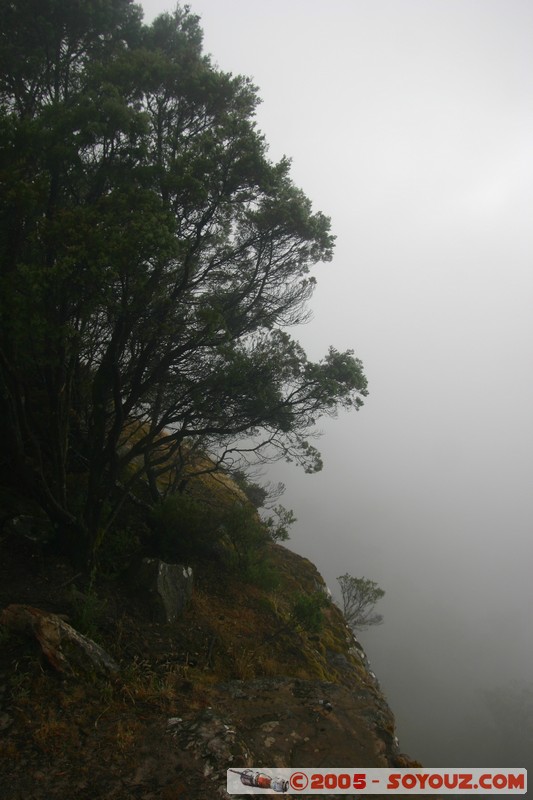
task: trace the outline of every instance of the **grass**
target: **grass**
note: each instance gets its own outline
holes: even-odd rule
[[[165,718],[185,715],[213,705],[220,682],[260,678],[291,677],[303,680],[335,681],[343,679],[328,664],[327,651],[344,652],[350,660],[348,637],[339,609],[326,603],[322,609],[323,624],[315,634],[294,618],[294,597],[314,597],[320,586],[320,578],[313,564],[278,545],[268,545],[268,560],[277,580],[273,589],[239,581],[238,576],[222,575],[214,566],[196,570],[192,600],[180,619],[172,626],[154,625],[128,594],[121,594],[120,583],[94,582],[88,603],[83,596],[77,606],[65,591],[66,610],[78,611],[85,628],[121,664],[120,678],[112,679],[90,675],[71,677],[57,675],[43,660],[36,644],[17,635],[2,635],[0,670],[8,676],[6,693],[13,724],[0,741],[0,757],[23,785],[25,760],[46,776],[51,768],[68,776],[83,752],[84,769],[107,775],[111,770],[134,775],[140,752],[150,731],[164,731]],[[63,601],[55,595],[51,596],[57,606]]]

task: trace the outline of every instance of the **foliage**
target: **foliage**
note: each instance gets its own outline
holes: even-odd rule
[[[267,487],[261,485],[250,479],[244,470],[240,469],[231,471],[231,477],[244,493],[251,504],[257,509],[264,507],[270,492]]]
[[[91,560],[131,490],[145,480],[154,502],[159,501],[158,476],[184,445],[208,453],[217,465],[286,458],[313,472],[321,467],[320,454],[310,442],[318,418],[362,405],[367,386],[361,363],[351,351],[340,353],[331,346],[323,359],[314,364],[284,329],[304,321],[315,282],[308,269],[317,262],[331,260],[334,240],[328,220],[291,181],[288,160],[269,162],[266,143],[255,125],[256,90],[248,79],[220,72],[202,52],[202,34],[197,17],[185,6],[144,26],[138,6],[127,0],[75,3],[52,0],[20,0],[0,7],[0,169],[3,187],[0,202],[0,389],[1,481],[21,489],[40,506],[61,533],[64,547]],[[131,419],[140,422],[135,440],[124,442],[124,428]],[[83,503],[70,490],[72,473],[84,484]]]
[[[246,570],[257,558],[268,539],[267,533],[254,508],[248,504],[236,502],[230,505],[224,512],[221,518],[221,527],[225,540],[230,544],[233,557],[232,561],[239,570]]]
[[[167,497],[153,508],[153,522],[156,533],[158,556],[168,561],[188,564],[200,558],[204,558],[213,554],[215,544],[221,536],[220,526],[221,518],[220,511],[214,506],[204,502],[186,493],[177,493]]]
[[[108,536],[104,539],[98,552],[99,570],[102,577],[113,578],[118,576],[125,572],[131,564],[133,559],[138,555],[141,550],[141,545],[139,537],[132,528],[126,528],[115,526]]]
[[[232,478],[244,493],[251,504],[257,509],[261,508],[270,509],[273,513],[263,518],[263,523],[266,527],[270,537],[274,542],[289,540],[288,528],[297,521],[293,511],[280,504],[272,505],[285,491],[285,487],[281,482],[273,487],[269,484],[263,486],[251,480],[243,470],[236,470],[231,473]]]
[[[263,588],[274,588],[276,581],[269,568],[264,546],[269,540],[269,533],[251,504],[232,499],[224,503],[199,498],[185,492],[170,495],[155,506],[152,517],[157,539],[156,546],[158,555],[166,560],[185,564],[213,558],[220,560],[228,570],[238,572],[241,579],[258,584]]]
[[[266,526],[273,541],[285,541],[290,538],[288,531],[289,527],[294,524],[297,520],[292,510],[288,509],[281,505],[279,505],[273,508],[274,516],[269,516],[265,521]]]
[[[382,624],[383,616],[373,612],[374,607],[379,600],[385,595],[385,591],[380,588],[377,583],[369,579],[353,577],[347,573],[338,578],[341,590],[344,616],[349,627],[355,630],[362,630],[369,627]]]
[[[263,551],[251,555],[243,571],[239,572],[239,578],[248,584],[258,588],[265,592],[272,592],[278,590],[280,586],[280,577],[267,552]]]
[[[106,605],[105,601],[99,598],[91,581],[85,593],[72,589],[71,598],[73,609],[73,615],[72,624],[78,631],[94,640],[98,640],[99,636],[99,626],[100,620]]]
[[[323,616],[322,609],[327,605],[328,601],[323,592],[316,592],[312,594],[300,593],[294,596],[292,600],[291,617],[294,622],[299,625],[306,631],[310,633],[316,633],[321,630],[323,623]]]

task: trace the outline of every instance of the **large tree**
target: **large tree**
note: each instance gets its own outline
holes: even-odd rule
[[[361,364],[352,353],[330,349],[322,361],[313,364],[285,329],[305,320],[314,282],[308,271],[314,263],[331,260],[333,241],[329,222],[290,181],[288,160],[273,164],[253,118],[258,94],[249,80],[219,71],[203,53],[199,19],[185,7],[144,26],[138,7],[127,0],[0,0],[0,164],[2,185],[0,228],[0,415],[3,482],[31,496],[54,522],[64,541],[90,555],[134,482],[143,478],[157,497],[159,472],[199,448],[219,463],[282,457],[295,460],[311,471],[320,468],[320,454],[307,442],[318,418],[342,408],[359,408],[367,388]]]

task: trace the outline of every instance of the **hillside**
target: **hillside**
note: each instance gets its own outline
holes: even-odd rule
[[[225,771],[230,766],[408,766],[413,762],[398,753],[392,714],[359,644],[347,628],[338,607],[324,598],[321,624],[302,598],[326,597],[324,582],[313,564],[278,544],[268,544],[268,588],[243,581],[215,561],[196,568],[191,600],[174,624],[154,623],[152,613],[129,584],[126,576],[97,580],[91,587],[70,565],[26,537],[8,530],[0,542],[0,608],[20,603],[68,617],[73,626],[94,637],[119,665],[118,675],[107,675],[76,667],[61,673],[51,667],[32,638],[0,627],[0,778],[4,800],[57,798],[141,800],[201,800],[224,795]]]
[[[235,477],[248,467],[284,460],[316,473],[323,465],[313,444],[319,420],[361,407],[369,391],[363,365],[353,350],[327,346],[320,359],[312,362],[291,330],[310,319],[307,305],[317,284],[311,269],[332,259],[335,240],[330,221],[292,180],[289,157],[273,162],[255,116],[260,99],[252,79],[222,71],[204,50],[200,19],[186,4],[145,24],[141,8],[130,0],[73,3],[5,3],[2,12],[2,79],[0,83],[0,146],[3,156],[0,226],[0,435],[0,781],[2,800],[55,798],[197,800],[220,794],[228,765],[333,763],[383,765],[397,761],[393,718],[362,653],[329,599],[315,567],[282,547],[292,512],[278,514],[279,523],[260,520],[261,489]]]

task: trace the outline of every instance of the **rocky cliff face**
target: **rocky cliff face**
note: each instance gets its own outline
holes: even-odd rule
[[[292,614],[296,600],[325,592],[324,582],[313,564],[283,547],[272,545],[268,564],[276,587],[262,588],[226,575],[216,562],[196,577],[190,603],[172,624],[155,623],[137,595],[122,582],[101,582],[89,590],[62,561],[33,552],[27,543],[5,537],[0,546],[0,607],[19,602],[69,617],[71,624],[91,633],[120,666],[119,676],[100,675],[78,667],[57,674],[28,636],[3,628],[0,664],[0,781],[4,800],[51,798],[197,800],[225,796],[226,771],[229,767],[408,766],[416,764],[399,753],[392,713],[359,643],[345,625],[341,612],[331,601],[324,601],[321,626],[306,631],[305,619]]]
[[[178,744],[179,751],[188,754],[190,786],[196,785],[198,791],[210,783],[213,790],[224,796],[225,777],[228,766],[278,767],[349,766],[379,767],[414,766],[419,763],[400,753],[394,729],[394,718],[360,644],[345,624],[339,610],[331,604],[325,611],[326,622],[320,633],[309,635],[298,633],[276,644],[276,676],[226,681],[212,687],[209,707],[169,721],[167,731]],[[325,588],[322,578],[310,562],[279,547],[278,556],[290,570],[294,578],[307,585],[312,581],[316,587]],[[283,648],[287,651],[287,668],[291,672],[300,659],[299,674],[311,673],[305,677],[283,676]]]

